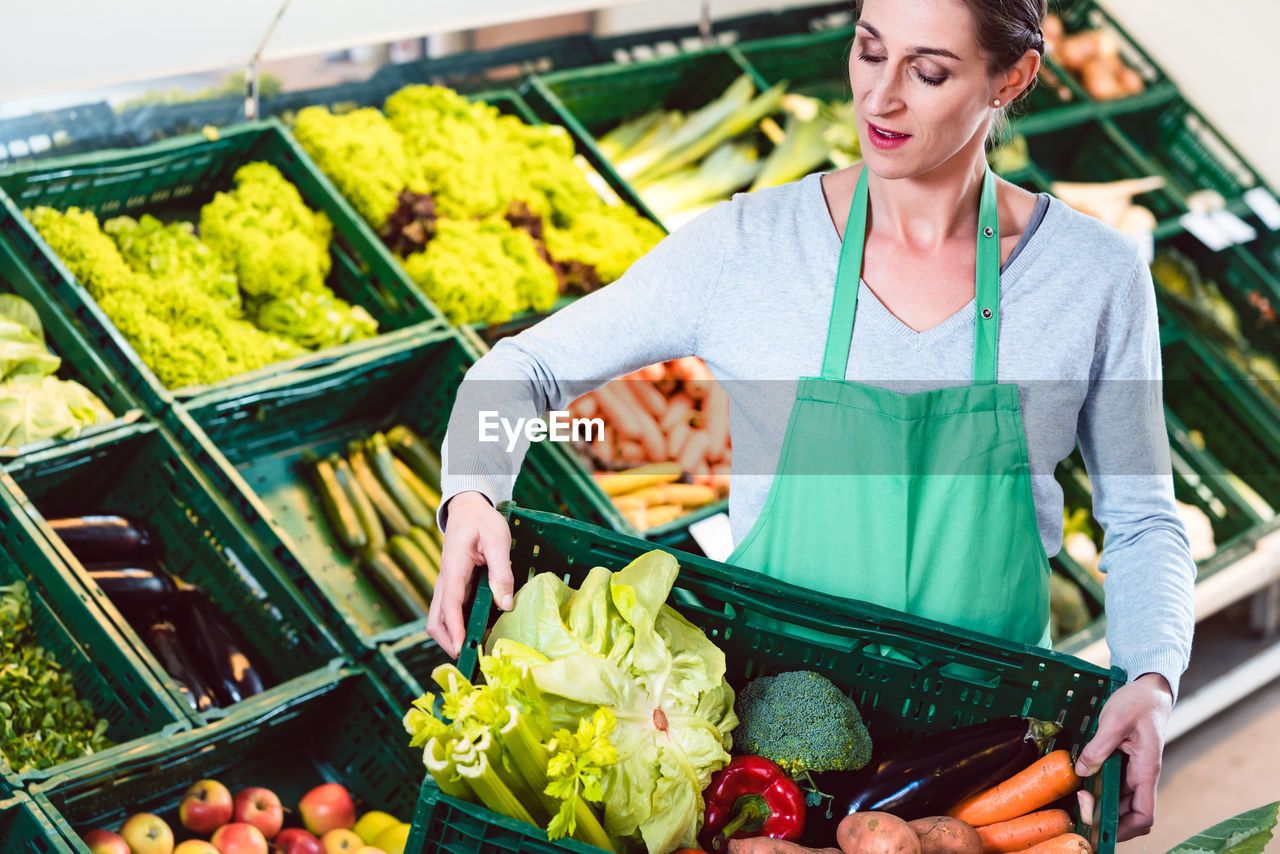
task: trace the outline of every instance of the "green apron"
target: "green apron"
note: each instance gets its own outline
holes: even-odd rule
[[[996,382],[1000,249],[994,179],[988,168],[982,186],[977,249],[974,384],[906,394],[845,379],[854,323],[866,229],[868,172],[864,167],[852,201],[841,252],[821,377],[800,378],[776,472],[760,515],[727,562],[822,593],[864,601],[1020,643],[1049,645],[1049,566],[1037,525],[1017,384]]]

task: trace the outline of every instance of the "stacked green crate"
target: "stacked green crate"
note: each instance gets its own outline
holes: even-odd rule
[[[0,849],[9,854],[71,854],[72,850],[45,814],[22,792],[17,792],[5,797],[0,795]]]
[[[225,714],[227,708],[191,709],[178,685],[141,639],[150,624],[170,616],[181,634],[195,631],[181,615],[165,614],[153,603],[109,598],[94,580],[88,567],[69,550],[45,520],[85,516],[121,515],[140,523],[150,534],[156,550],[155,567],[202,590],[264,684],[263,698],[287,694],[289,682],[328,665],[343,653],[337,642],[309,610],[298,590],[277,574],[227,502],[212,489],[163,428],[144,423],[92,440],[78,440],[46,453],[28,455],[7,467],[8,510],[0,520],[0,532],[26,554],[46,554],[48,565],[59,567],[69,585],[88,595],[124,644],[143,660],[174,703],[183,708],[197,727]]]
[[[387,338],[411,338],[417,325],[441,322],[438,314],[403,274],[376,237],[311,162],[278,122],[270,121],[232,127],[211,139],[201,135],[178,138],[135,150],[83,155],[0,172],[0,239],[55,308],[62,310],[152,413],[160,414],[176,399],[190,399],[208,391],[242,386],[264,376],[274,376],[328,362],[345,354],[380,346]],[[308,208],[326,213],[335,230],[330,248],[333,264],[327,283],[339,297],[368,311],[379,324],[379,336],[299,356],[207,386],[168,389],[163,384],[21,212],[31,207],[82,208],[103,217],[149,213],[163,220],[198,220],[200,208],[218,192],[232,189],[233,174],[242,165],[262,161],[272,164],[298,189]]]

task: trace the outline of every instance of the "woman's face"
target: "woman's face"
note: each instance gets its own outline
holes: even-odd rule
[[[849,72],[863,158],[876,175],[887,178],[905,178],[926,174],[972,144],[984,140],[993,112],[991,102],[998,87],[988,74],[987,58],[980,53],[973,13],[959,0],[865,0],[852,48]]]

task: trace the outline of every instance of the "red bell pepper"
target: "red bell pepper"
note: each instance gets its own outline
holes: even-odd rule
[[[738,756],[714,775],[704,795],[706,804],[703,838],[709,841],[708,850],[725,851],[729,838],[765,837],[793,841],[799,840],[803,832],[806,807],[804,795],[798,784],[773,762],[760,756]]]

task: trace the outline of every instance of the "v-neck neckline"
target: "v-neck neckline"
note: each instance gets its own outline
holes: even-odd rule
[[[917,330],[905,323],[888,308],[860,275],[858,293],[859,308],[869,308],[873,316],[885,322],[889,331],[898,339],[918,347],[924,347],[949,336],[966,325],[972,326],[976,317],[976,295],[957,311],[925,330]],[[1057,215],[1057,203],[1051,198],[1043,219],[1030,237],[1011,260],[1000,267],[1000,295],[1002,299],[1040,252],[1043,245],[1042,235],[1049,218]],[[821,178],[827,173],[814,173],[811,178],[816,186],[817,200],[821,207],[822,218],[827,224],[827,241],[837,269],[843,241],[832,220]]]

